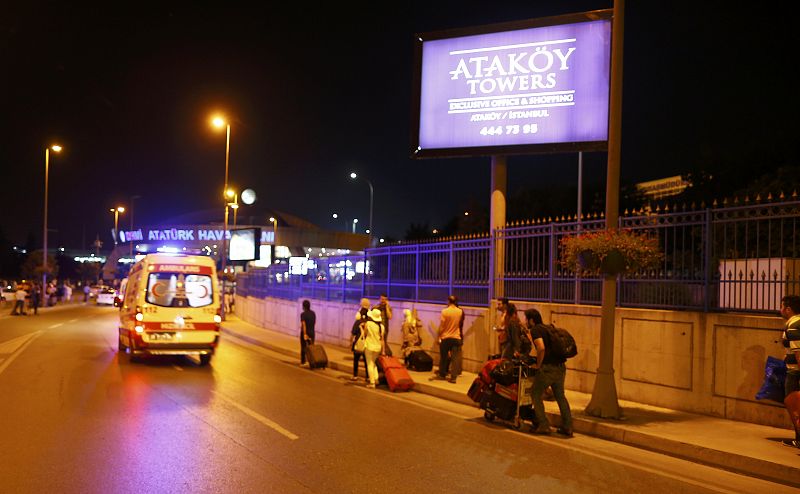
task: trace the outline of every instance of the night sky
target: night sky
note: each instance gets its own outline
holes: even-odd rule
[[[326,229],[345,229],[344,220],[332,220],[331,212],[367,225],[370,188],[347,177],[352,169],[369,178],[375,186],[374,228],[376,235],[401,238],[411,222],[439,226],[475,201],[489,207],[489,158],[412,160],[409,156],[413,33],[610,8],[611,1],[487,2],[425,0],[391,4],[336,2],[251,7],[219,2],[214,4],[113,2],[85,8],[65,2],[7,2],[0,13],[0,164],[4,196],[0,228],[9,241],[23,243],[30,231],[41,242],[45,146],[58,141],[66,150],[50,160],[50,243],[77,249],[88,245],[98,233],[108,246],[114,216],[107,210],[136,194],[135,223],[155,225],[189,212],[218,207],[224,174],[225,136],[209,127],[209,117],[217,109],[232,119],[230,185],[257,191],[258,202],[239,214],[261,216],[274,209],[304,218]],[[664,2],[627,2],[624,69],[622,181],[628,183],[679,174],[701,159],[723,161],[745,151],[755,156],[781,145],[794,149],[798,126],[788,67],[795,59],[790,15],[780,12],[723,10],[727,2],[709,2],[681,11],[664,9]],[[509,159],[509,191],[577,182],[576,154],[515,156]],[[586,154],[584,174],[587,185],[604,183],[606,154]],[[754,163],[754,170],[769,169],[770,161]]]

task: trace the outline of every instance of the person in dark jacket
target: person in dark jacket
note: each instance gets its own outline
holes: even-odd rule
[[[34,315],[38,315],[38,308],[41,302],[41,289],[38,284],[34,284],[31,289],[30,302],[30,307],[32,310]]]
[[[310,308],[310,300],[303,300],[302,304],[303,310],[300,317],[301,323],[301,332],[300,336],[301,350],[301,361],[300,365],[304,365],[306,360],[305,350],[308,345],[314,344],[315,336],[315,327],[316,315]]]
[[[354,324],[351,331],[351,350],[353,353],[353,374],[351,378],[352,381],[358,381],[358,374],[359,362],[363,360],[364,364],[365,372],[367,372],[367,363],[364,351],[356,351],[356,342],[362,335],[365,328],[364,326],[368,318],[368,314],[370,309],[370,304],[368,298],[362,298],[360,304],[360,309],[356,314]],[[368,380],[368,375],[366,377]]]
[[[533,404],[537,427],[533,432],[537,434],[550,434],[550,426],[544,408],[543,393],[547,387],[551,386],[560,411],[562,424],[557,430],[559,434],[569,437],[573,436],[572,418],[570,406],[566,398],[564,385],[566,373],[565,358],[546,352],[551,343],[548,330],[544,326],[540,313],[535,309],[529,309],[524,312],[530,324],[530,330],[533,343],[533,351],[536,355],[534,383],[531,390]]]
[[[515,304],[508,304],[506,310],[506,332],[508,340],[503,348],[501,358],[508,359],[517,358],[529,354],[531,350],[531,345],[516,308]]]

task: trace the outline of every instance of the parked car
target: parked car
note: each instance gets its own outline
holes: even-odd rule
[[[96,303],[99,305],[114,305],[114,301],[116,293],[116,289],[106,286],[102,286],[99,290],[96,296]]]
[[[114,307],[121,307],[125,296],[125,291],[127,286],[128,278],[123,278],[117,291],[114,298]]]
[[[2,291],[0,293],[0,300],[3,302],[11,302],[15,301],[15,290],[12,289],[10,284],[2,287]]]

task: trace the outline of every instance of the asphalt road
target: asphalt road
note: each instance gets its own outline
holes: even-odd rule
[[[186,359],[166,357],[133,364],[117,356],[116,309],[80,305],[50,310],[35,317],[0,317],[0,492],[87,492],[92,493],[155,492],[315,492],[338,493],[361,492],[483,492],[604,492],[790,492],[787,487],[580,435],[572,439],[535,436],[484,421],[480,410],[415,393],[394,394],[349,383],[347,376],[331,370],[311,371],[283,356],[225,335],[209,368]]]

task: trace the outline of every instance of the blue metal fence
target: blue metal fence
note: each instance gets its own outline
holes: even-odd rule
[[[579,276],[559,265],[560,241],[564,236],[605,228],[604,219],[597,218],[580,222],[567,219],[511,225],[494,232],[494,240],[487,235],[433,242],[395,245],[369,249],[362,255],[319,258],[306,274],[290,273],[286,263],[248,272],[238,278],[238,289],[241,294],[296,299],[302,297],[356,303],[362,297],[373,299],[385,292],[390,299],[440,303],[453,293],[466,305],[487,306],[489,299],[492,241],[502,265],[494,278],[495,294],[522,301],[589,304],[600,305],[602,280],[596,276]],[[619,277],[617,300],[620,306],[629,307],[723,311],[770,312],[777,311],[782,295],[800,293],[799,225],[800,201],[787,201],[697,209],[666,207],[647,212],[639,211],[621,216],[618,226],[657,237],[665,257],[659,269]]]

